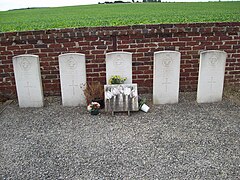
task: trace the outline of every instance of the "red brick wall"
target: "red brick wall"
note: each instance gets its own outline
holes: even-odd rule
[[[87,81],[100,81],[105,83],[105,53],[115,51],[125,51],[133,53],[133,82],[138,83],[140,92],[152,92],[153,76],[153,55],[155,51],[170,50],[176,50],[181,52],[181,58],[180,91],[196,91],[197,85],[199,61],[199,52],[203,50],[222,50],[228,53],[225,78],[225,85],[233,84],[240,85],[240,22],[234,23],[203,23],[181,24],[136,25],[132,26],[112,27],[96,27],[84,28],[62,29],[35,31],[20,32],[0,33],[0,93],[11,96],[15,96],[16,92],[12,62],[12,57],[16,55],[25,54],[32,54],[39,55],[40,59],[43,86],[45,95],[60,95],[60,84],[59,75],[58,56],[62,53],[76,52],[86,54],[87,68]]]

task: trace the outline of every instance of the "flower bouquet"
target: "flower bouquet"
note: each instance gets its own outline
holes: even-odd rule
[[[87,110],[92,114],[90,115],[98,115],[99,114],[100,104],[97,102],[92,102],[87,106]]]
[[[124,77],[126,78],[122,78],[122,77],[118,75],[113,75],[115,76],[111,76],[110,80],[109,78],[109,83],[112,84],[123,84],[126,80],[128,78]]]

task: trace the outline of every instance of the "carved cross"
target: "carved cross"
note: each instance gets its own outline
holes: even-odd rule
[[[209,81],[207,82],[211,84],[211,90],[212,92],[213,85],[214,83],[215,85],[216,81],[213,81],[213,77],[211,77],[211,81]]]
[[[72,84],[68,86],[72,87],[73,91],[73,96],[75,96],[75,87],[77,87],[79,86],[75,84],[74,81],[75,80],[72,80]]]
[[[165,87],[166,93],[168,89],[168,85],[172,83],[168,82],[168,78],[164,78],[167,80],[161,84],[164,84],[165,86]]]
[[[33,86],[30,86],[28,81],[27,80],[27,85],[23,87],[27,88],[28,92],[28,94],[31,98],[30,88],[33,88]]]

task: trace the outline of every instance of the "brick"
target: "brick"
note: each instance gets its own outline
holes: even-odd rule
[[[91,50],[90,53],[93,54],[105,54],[104,50]]]
[[[206,46],[206,50],[218,50],[219,49],[218,46]]]
[[[150,67],[148,66],[141,66],[137,67],[137,70],[150,70]]]
[[[186,46],[186,42],[173,42],[172,45],[175,46]]]
[[[13,54],[14,56],[19,55],[26,54],[26,51],[24,50],[17,50],[13,51]]]
[[[57,52],[64,52],[64,54],[67,50],[67,48],[54,48],[54,51]]]
[[[48,48],[61,48],[63,46],[60,44],[50,44],[49,43]]]
[[[86,40],[84,41],[97,41],[98,39],[98,37],[96,36],[91,36],[83,38]]]
[[[225,45],[237,45],[238,43],[238,41],[225,41]]]
[[[17,50],[20,49],[20,46],[8,46],[7,49],[9,51],[13,50]]]
[[[35,47],[33,48],[47,48],[47,44],[37,44],[33,46]]]
[[[173,37],[169,37],[171,38],[167,37],[166,36],[165,41],[168,42],[178,41],[179,38]]]
[[[28,54],[31,54],[40,53],[40,50],[38,49],[28,49],[30,50],[26,50],[27,55]],[[14,52],[14,54],[15,54],[15,53]],[[23,52],[23,54],[24,54],[24,53]]]
[[[192,40],[195,41],[205,41],[206,39],[206,37],[202,36],[200,37],[192,37]]]
[[[78,53],[82,50],[79,48],[73,47],[69,47],[68,46],[67,51],[72,52]]]
[[[67,38],[63,39],[62,38],[60,39],[56,39],[56,42],[59,43],[63,43],[70,42],[70,39],[65,39]]]
[[[220,40],[230,40],[234,39],[230,36],[225,35],[221,36],[220,35]]]
[[[104,41],[99,41],[95,42],[90,42],[90,45],[93,46],[104,45]],[[85,41],[85,43],[86,43],[86,42]],[[89,43],[88,44],[89,46]]]
[[[74,47],[75,45],[75,43],[73,42],[66,42],[68,43],[63,43],[62,46],[65,47]]]
[[[137,52],[149,52],[150,49],[148,48],[141,48],[137,49]]]
[[[191,37],[192,36],[199,36],[203,34],[204,33],[201,34],[197,32],[188,32],[187,35]]]

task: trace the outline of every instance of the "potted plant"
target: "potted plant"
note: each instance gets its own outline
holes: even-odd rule
[[[150,108],[148,107],[150,106],[146,105],[146,98],[143,98],[139,97],[139,109],[143,111],[144,112],[148,112]]]
[[[92,83],[87,83],[84,90],[84,94],[86,98],[87,104],[90,104],[92,102],[97,102],[99,103],[101,108],[104,108],[104,86],[99,82],[90,82]]]
[[[124,82],[124,80],[125,82],[127,78],[125,77],[126,78],[122,78],[122,77],[118,75],[113,75],[115,76],[111,76],[111,78],[109,80],[109,84],[123,84]]]
[[[92,114],[90,115],[98,115],[99,114],[100,104],[97,102],[92,102],[87,106],[87,110]]]

